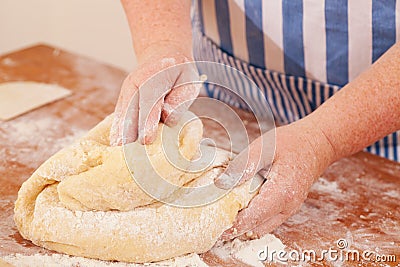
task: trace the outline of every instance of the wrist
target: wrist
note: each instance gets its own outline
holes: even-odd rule
[[[319,124],[310,118],[307,117],[292,124],[292,126],[297,128],[296,132],[300,133],[304,136],[304,140],[311,151],[311,154],[314,159],[314,168],[316,172],[315,175],[319,177],[325,170],[328,166],[334,162],[339,159],[336,149],[330,140],[328,136],[319,125]]]
[[[190,40],[188,43],[188,41],[180,43],[179,44],[173,41],[165,40],[159,40],[161,41],[156,41],[145,46],[143,46],[139,49],[135,49],[136,53],[137,60],[139,65],[160,56],[171,57],[179,56],[179,57],[183,56],[187,58],[188,62],[193,60],[192,44]]]

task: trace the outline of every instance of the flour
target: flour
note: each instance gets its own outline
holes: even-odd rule
[[[392,198],[400,199],[400,191],[395,190],[392,190],[382,193],[386,196],[388,196]]]
[[[264,267],[263,263],[258,259],[259,253],[264,250],[268,247],[268,253],[267,262],[271,257],[270,251],[277,251],[284,250],[285,246],[280,239],[271,234],[268,234],[263,237],[259,239],[255,239],[251,240],[243,241],[237,238],[232,241],[221,244],[216,246],[212,249],[215,254],[222,259],[226,259],[233,258],[238,260],[251,266],[258,267]]]
[[[49,266],[72,267],[145,267],[180,267],[184,266],[191,267],[207,267],[208,265],[203,262],[197,254],[192,254],[161,262],[156,263],[136,264],[132,264],[120,262],[116,262],[104,261],[79,257],[75,257],[62,254],[42,255],[44,254],[26,255],[17,254],[13,255],[3,256],[3,260],[18,267],[36,267]]]
[[[311,188],[319,192],[324,192],[332,194],[335,193],[342,193],[342,191],[338,186],[337,182],[335,181],[329,181],[325,178],[324,177],[320,177],[317,181]]]
[[[186,239],[195,241],[198,237],[198,227],[203,228],[214,223],[217,219],[217,208],[212,205],[207,206],[202,212],[197,225],[191,225],[176,218],[176,208],[166,206],[162,209],[165,214],[165,222],[162,224],[158,224],[159,234],[155,235],[145,230],[152,227],[159,211],[154,208],[139,208],[135,210],[122,213],[118,212],[88,211],[84,212],[68,210],[60,203],[55,193],[49,193],[57,189],[53,186],[49,186],[37,197],[37,207],[34,213],[33,225],[39,224],[52,231],[57,233],[57,239],[62,240],[69,240],[71,232],[78,232],[86,238],[94,238],[89,235],[97,228],[98,235],[111,236],[116,237],[116,232],[123,232],[128,235],[134,235],[140,233],[147,236],[145,238],[155,246],[160,246],[164,241],[165,237],[162,233],[169,235],[169,229],[173,228],[171,224],[175,225],[179,231],[173,232],[174,240],[181,240]],[[64,228],[74,230],[61,232],[56,230],[58,221],[63,221]],[[132,219],[124,220],[125,216],[132,216]],[[171,243],[170,248],[174,248],[175,244]],[[131,223],[135,220],[135,224]]]
[[[82,56],[72,58],[68,58],[68,60],[71,64],[72,72],[74,73],[78,73],[80,78],[77,81],[76,88],[100,88],[104,89],[108,91],[115,91],[120,89],[119,85],[121,84],[121,81],[125,74],[122,75],[113,68],[100,64],[92,59],[89,59]],[[99,103],[98,97],[103,94],[103,90],[94,90],[89,93],[85,97],[82,104],[86,103]],[[97,101],[93,101],[94,98]]]
[[[18,267],[60,266],[65,267],[90,267],[94,266],[99,267],[181,267],[207,267],[208,265],[196,254],[191,254],[155,263],[135,264],[130,263],[104,261],[60,254],[45,255],[41,254],[29,255],[16,254],[4,256],[3,260]],[[279,251],[285,249],[285,245],[278,238],[271,234],[268,234],[261,238],[252,240],[242,241],[238,239],[222,244],[213,248],[213,252],[215,252],[217,256],[223,259],[234,258],[251,266],[260,267],[264,266],[258,259],[259,251],[264,250],[267,245],[270,253],[272,250]]]
[[[56,57],[59,56],[61,51],[60,50],[60,49],[55,48],[52,53],[52,55]]]
[[[4,123],[4,127],[14,134],[8,136],[14,142],[19,144],[24,143],[39,145],[37,143],[44,142],[54,142],[56,147],[54,150],[61,148],[72,143],[76,139],[84,135],[88,130],[81,129],[74,127],[69,128],[70,134],[61,139],[54,134],[54,139],[52,133],[58,133],[60,129],[65,123],[64,121],[58,118],[49,116],[50,117],[45,117],[34,120],[25,120],[21,119],[8,122]],[[39,134],[45,132],[48,134]]]
[[[7,58],[4,58],[1,62],[2,65],[12,67],[18,65],[18,63],[14,60],[10,58],[6,57]]]
[[[41,158],[47,158],[62,148],[71,144],[77,139],[84,135],[88,131],[83,129],[75,127],[71,127],[67,130],[62,126],[66,123],[62,119],[50,116],[34,120],[27,120],[23,118],[19,118],[8,122],[3,122],[2,128],[9,134],[3,136],[0,131],[0,138],[7,140],[10,145],[3,148],[1,153],[7,157],[2,160],[7,160],[9,164],[14,162],[25,165],[31,168],[37,168]],[[31,157],[33,152],[35,153],[35,157]],[[61,139],[59,135],[63,136]],[[54,144],[50,146],[49,144]]]

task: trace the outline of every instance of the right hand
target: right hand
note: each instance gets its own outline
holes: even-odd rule
[[[336,152],[329,140],[319,126],[307,117],[296,122],[277,128],[274,136],[273,131],[267,132],[255,140],[232,160],[223,174],[216,179],[215,183],[219,188],[230,189],[235,183],[240,184],[249,179],[253,178],[255,174],[262,170],[262,174],[266,180],[260,188],[258,193],[250,202],[248,206],[239,212],[233,225],[230,229],[226,230],[220,239],[228,240],[250,231],[258,238],[272,231],[287,220],[290,216],[297,212],[306,198],[313,183],[336,158]]]
[[[143,144],[149,144],[153,142],[156,137],[158,125],[160,120],[170,126],[175,125],[182,115],[198,95],[201,87],[197,84],[188,84],[174,88],[176,84],[182,83],[182,80],[187,81],[196,79],[197,73],[192,64],[185,65],[167,72],[159,76],[160,78],[151,80],[150,84],[144,83],[150,78],[157,73],[170,67],[182,63],[189,62],[193,62],[192,56],[183,54],[182,50],[173,46],[164,45],[150,47],[146,49],[147,53],[141,56],[141,62],[135,71],[129,74],[122,85],[118,101],[115,109],[114,118],[110,133],[110,144],[113,146],[125,144],[137,141]],[[146,84],[145,90],[139,89],[144,84]],[[130,124],[124,127],[125,122]]]

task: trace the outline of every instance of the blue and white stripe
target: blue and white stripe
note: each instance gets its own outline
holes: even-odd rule
[[[246,95],[256,100],[261,108],[267,101],[278,124],[288,124],[309,114],[341,88],[355,78],[375,61],[396,42],[400,40],[400,1],[392,0],[221,0],[194,0],[195,11],[194,28],[194,52],[196,60],[214,61],[226,64],[240,70],[251,78],[262,91],[262,100],[252,86],[235,77],[234,73],[226,73],[226,79],[230,80],[239,95]],[[395,160],[400,160],[400,132],[388,136],[366,149],[372,153]],[[244,104],[238,97],[215,86],[208,86],[207,93],[211,96],[225,101],[235,106],[244,108]]]

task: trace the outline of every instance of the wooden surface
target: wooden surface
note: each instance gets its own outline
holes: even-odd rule
[[[24,80],[58,84],[73,91],[69,97],[37,109],[8,122],[0,122],[0,256],[18,253],[29,255],[49,252],[21,238],[13,222],[13,204],[20,186],[40,164],[57,151],[82,135],[113,110],[119,91],[120,85],[126,74],[122,71],[87,58],[46,46],[40,45],[0,57],[0,82]],[[390,266],[400,266],[400,164],[396,163],[364,153],[360,153],[352,157],[344,159],[332,165],[312,188],[308,198],[300,211],[273,233],[287,246],[287,250],[314,250],[318,253],[330,249],[337,249],[336,241],[341,238],[346,239],[350,249],[355,249],[360,251],[371,250],[377,253],[396,255],[396,262],[384,263]],[[207,263],[217,266],[238,266],[244,264],[231,256],[223,258],[212,250],[202,256]],[[361,261],[345,261],[342,266],[386,266],[379,263]],[[224,136],[211,124],[206,124],[206,134],[211,137],[218,136],[223,143]],[[341,263],[323,260],[307,264],[312,266],[339,265]],[[248,126],[252,127],[252,117],[240,111],[241,117],[249,121]],[[194,107],[195,112],[203,107]]]

